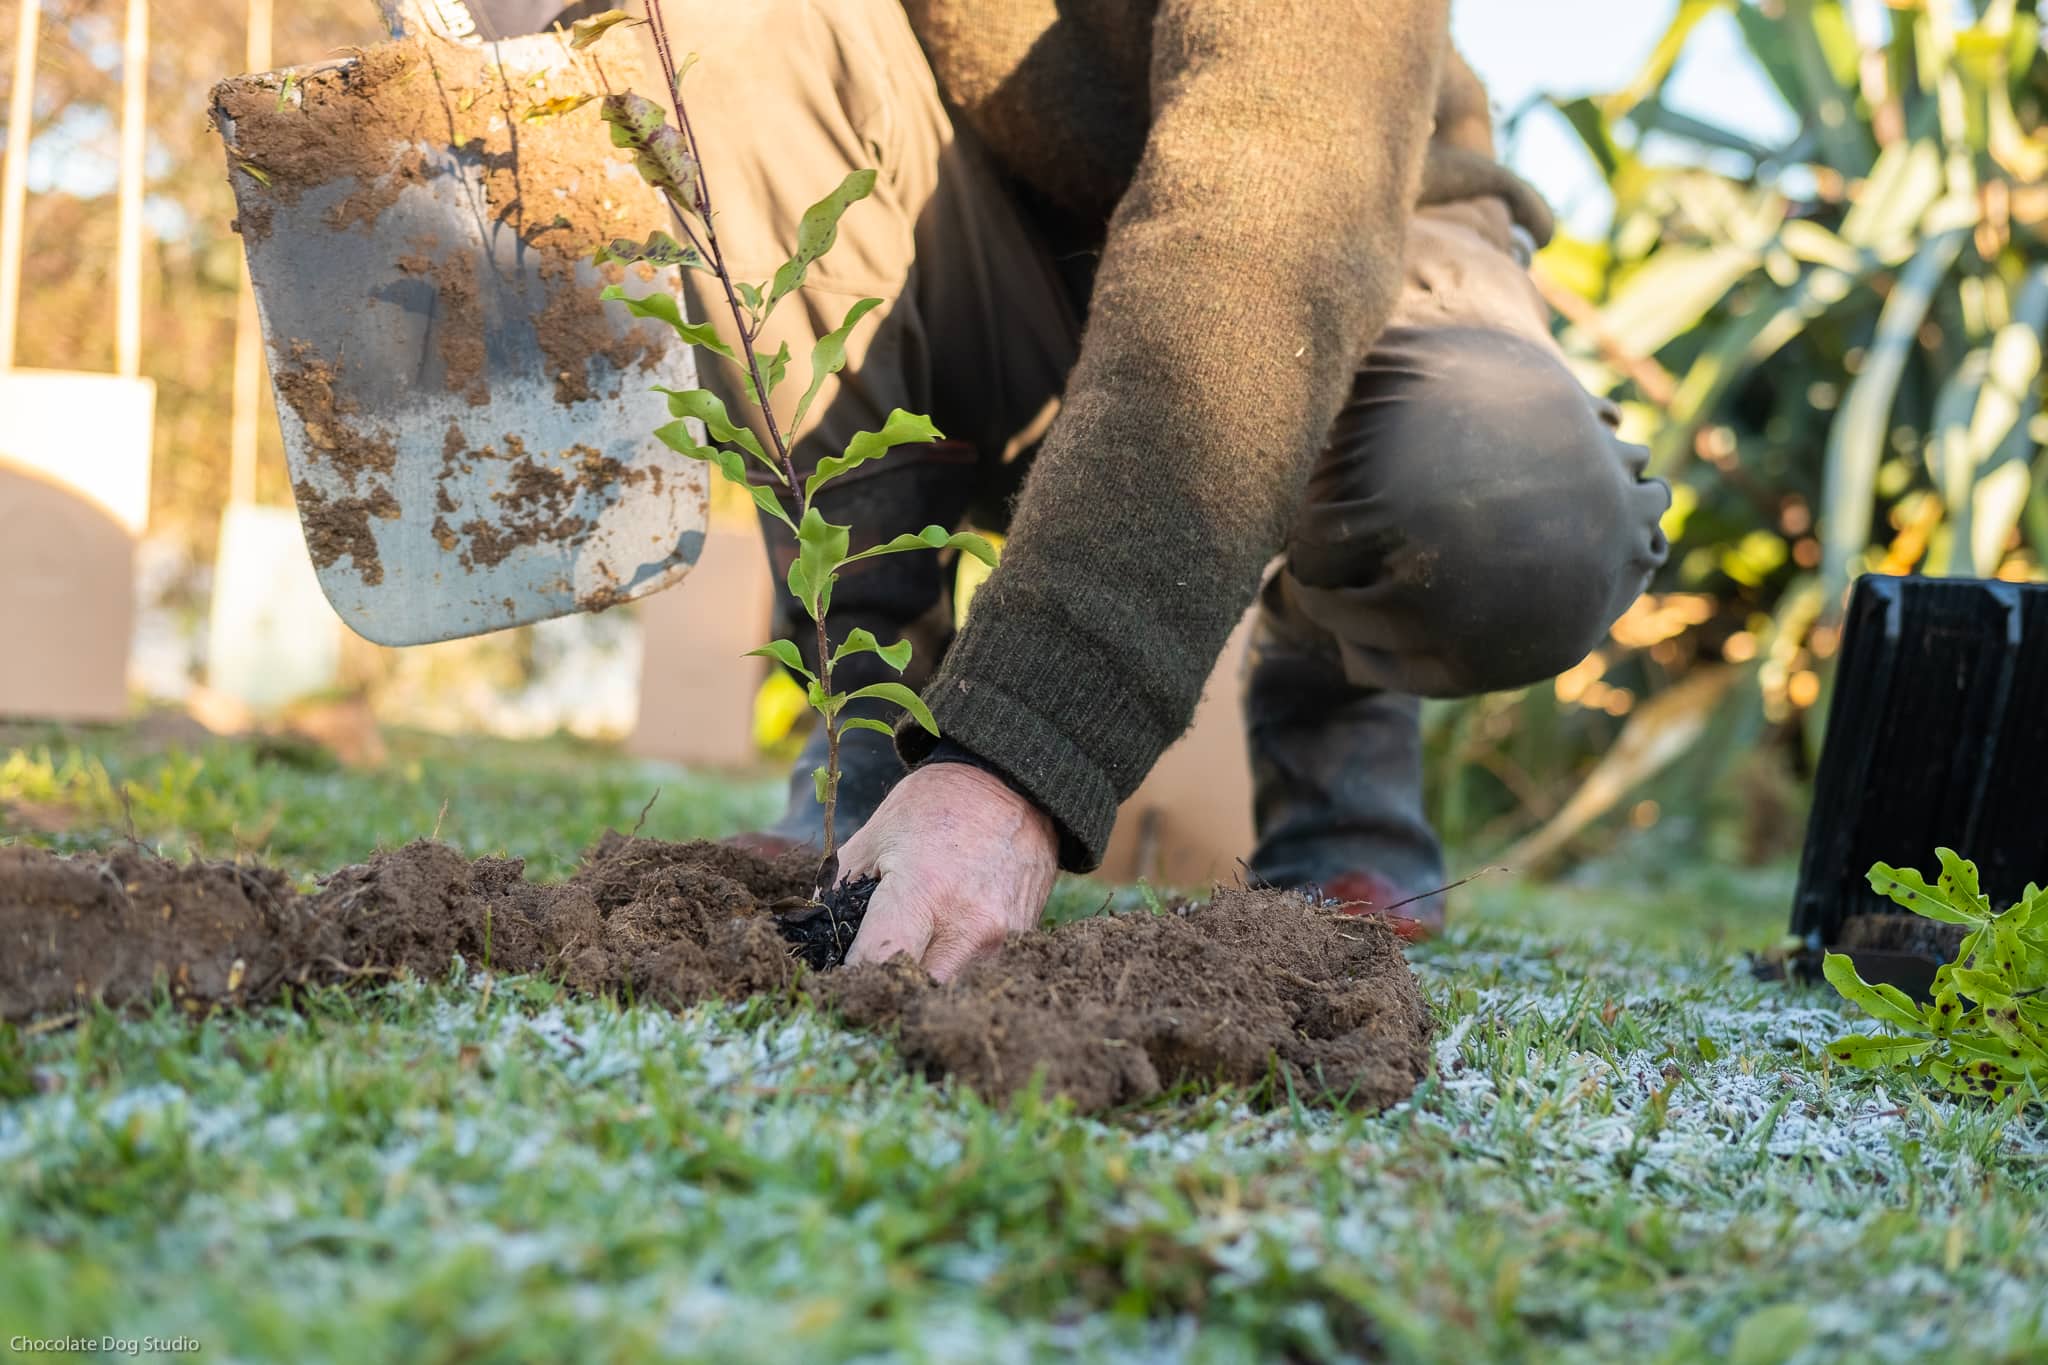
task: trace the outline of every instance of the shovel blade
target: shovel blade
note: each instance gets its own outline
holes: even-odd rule
[[[606,88],[635,88],[632,53],[596,62],[543,35],[477,47],[421,39],[392,42],[320,67],[233,79],[214,90],[215,120],[225,142],[300,517],[323,592],[344,621],[369,640],[400,646],[473,635],[622,602],[676,582],[702,550],[708,499],[705,469],[650,437],[667,413],[649,387],[694,387],[692,352],[669,332],[599,299],[606,283],[626,282],[637,296],[671,288],[667,281],[592,263],[593,248],[664,225],[662,204],[609,142],[594,99]]]

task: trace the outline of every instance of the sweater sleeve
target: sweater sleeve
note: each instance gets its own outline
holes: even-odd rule
[[[1308,473],[1362,359],[1396,301],[1407,218],[1420,176],[1447,36],[1448,0],[1160,0],[1153,30],[1150,131],[1139,165],[1110,222],[1083,344],[1062,405],[1018,501],[1003,562],[979,592],[970,618],[925,695],[944,735],[1000,768],[1057,822],[1070,871],[1099,865],[1117,808],[1189,722],[1214,662],[1288,530]],[[930,749],[930,737],[906,728],[898,742],[912,763]]]

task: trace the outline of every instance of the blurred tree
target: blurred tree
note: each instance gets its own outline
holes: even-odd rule
[[[1615,201],[1610,229],[1600,240],[1559,239],[1538,258],[1538,281],[1565,320],[1562,338],[1589,389],[1614,397],[1674,491],[1671,566],[1603,648],[1552,686],[1436,711],[1440,807],[1453,836],[1490,846],[1553,821],[1522,853],[1552,857],[1593,817],[1573,797],[1597,762],[1601,810],[1628,810],[1640,825],[1677,814],[1694,826],[1742,764],[1740,807],[1811,761],[1839,607],[1851,576],[1869,570],[2038,577],[2048,558],[2048,499],[2039,452],[2042,333],[2048,322],[2048,138],[2043,129],[2048,72],[2034,0],[1684,0],[1637,79],[1613,95],[1554,101],[1600,168]],[[1704,20],[1728,17],[1799,122],[1791,142],[1773,147],[1663,102],[1673,69]],[[1737,670],[1740,685],[1672,693],[1701,668]],[[1749,820],[1746,852],[1767,854]]]
[[[241,70],[244,47],[242,10],[233,0],[152,0],[147,178],[148,253],[145,267],[143,372],[158,383],[153,510],[154,530],[175,534],[201,559],[209,557],[227,484],[227,440],[240,242],[229,226],[235,213],[220,145],[208,125],[208,92],[218,79]],[[19,365],[110,371],[114,362],[112,270],[115,225],[113,195],[121,88],[121,0],[45,0],[36,76]],[[378,36],[378,15],[372,0],[308,0],[279,8],[276,50],[281,63],[311,63]],[[275,421],[265,420],[261,488],[273,500],[287,496]],[[18,19],[15,0],[0,0],[0,31],[12,36]],[[10,63],[0,62],[0,90],[12,80]]]

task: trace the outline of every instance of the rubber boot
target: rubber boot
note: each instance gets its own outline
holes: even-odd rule
[[[1284,617],[1274,580],[1263,595],[1240,683],[1254,793],[1256,845],[1249,867],[1256,882],[1306,890],[1321,900],[1344,902],[1387,917],[1405,938],[1428,937],[1442,926],[1443,878],[1442,846],[1424,815],[1420,699],[1349,682],[1332,639],[1311,623]]]

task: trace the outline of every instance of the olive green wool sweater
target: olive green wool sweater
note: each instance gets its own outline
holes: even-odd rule
[[[1288,532],[1312,463],[1402,284],[1404,234],[1411,206],[1492,189],[1541,237],[1549,224],[1533,194],[1492,163],[1484,93],[1448,46],[1448,0],[904,0],[946,100],[1016,178],[1081,220],[1106,222],[1083,343],[1061,406],[1015,509],[1005,555],[925,695],[945,736],[999,768],[1057,821],[1070,870],[1098,865],[1118,806],[1189,723],[1207,675]],[[912,726],[898,736],[906,761],[922,759],[933,741]]]

